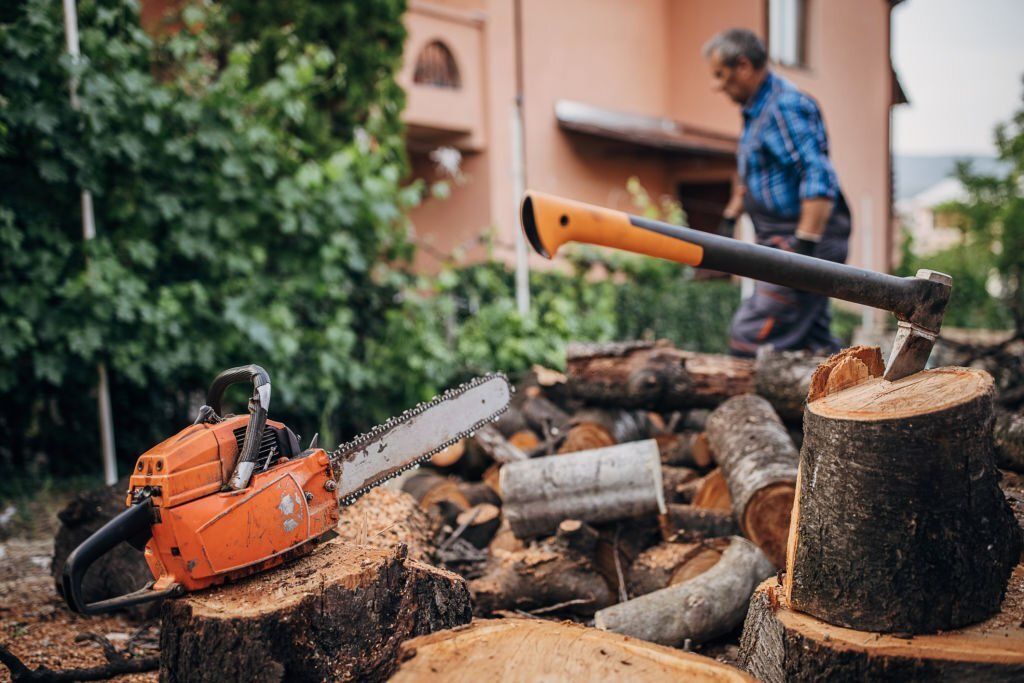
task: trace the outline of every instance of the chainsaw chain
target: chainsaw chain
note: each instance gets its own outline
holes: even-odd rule
[[[338,446],[329,456],[331,463],[334,464],[349,454],[362,450],[369,444],[377,440],[388,431],[434,407],[492,379],[499,377],[509,383],[510,392],[514,393],[515,389],[503,373],[489,373],[448,390],[428,401],[411,408],[347,442]],[[494,422],[509,408],[508,403],[490,416],[485,418],[419,457],[391,473],[339,499],[341,506],[349,506],[371,490],[411,469],[417,468],[434,455],[456,443],[463,438],[474,436],[476,431],[490,422]]]

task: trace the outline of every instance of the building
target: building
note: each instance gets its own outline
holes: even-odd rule
[[[948,207],[950,203],[966,201],[969,197],[963,185],[956,177],[947,177],[928,188],[911,197],[900,200],[895,204],[899,225],[911,239],[912,252],[919,256],[926,256],[961,244],[964,237],[964,226],[962,214]]]
[[[413,213],[422,267],[429,270],[445,254],[458,250],[481,257],[480,236],[490,230],[496,240],[496,256],[514,264],[518,232],[517,203],[525,187],[617,208],[628,209],[627,178],[637,175],[649,193],[679,196],[694,228],[716,226],[735,171],[734,149],[741,129],[740,112],[723,95],[713,92],[700,49],[714,33],[732,26],[747,27],[766,36],[774,68],[820,102],[831,139],[831,154],[856,222],[850,262],[877,270],[889,270],[894,236],[891,206],[890,108],[904,100],[890,61],[890,11],[899,0],[435,0],[409,0],[405,62],[399,80],[408,92],[406,119],[414,175],[431,182],[444,176],[459,152],[461,175],[447,199],[429,199]],[[540,267],[540,258],[531,254],[530,266]]]

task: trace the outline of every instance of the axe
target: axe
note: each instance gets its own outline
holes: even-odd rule
[[[892,312],[898,320],[898,329],[883,378],[893,381],[923,370],[939,332],[952,287],[952,277],[943,273],[922,269],[913,277],[899,277],[749,243],[530,190],[525,196],[521,208],[522,227],[529,242],[543,257],[550,258],[567,242],[589,243],[703,267],[853,302]]]

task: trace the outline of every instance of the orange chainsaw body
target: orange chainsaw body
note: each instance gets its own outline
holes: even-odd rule
[[[178,585],[191,592],[268,569],[312,548],[314,542],[335,528],[339,518],[339,507],[327,452],[320,448],[309,449],[291,458],[280,458],[264,470],[255,472],[248,486],[240,491],[222,491],[239,457],[238,431],[246,428],[248,416],[229,417],[220,422],[192,425],[140,455],[129,483],[128,504],[144,492],[152,498],[156,521],[143,553],[155,579],[154,591]],[[285,429],[283,424],[267,420],[267,428]]]

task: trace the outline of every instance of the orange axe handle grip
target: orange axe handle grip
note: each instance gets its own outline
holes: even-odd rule
[[[526,194],[522,208],[523,227],[527,237],[536,251],[547,258],[553,257],[560,247],[567,242],[579,242],[603,246],[670,260],[692,266],[700,266],[703,260],[704,248],[699,245],[676,236],[670,236],[634,225],[629,214],[568,199],[531,191]]]

